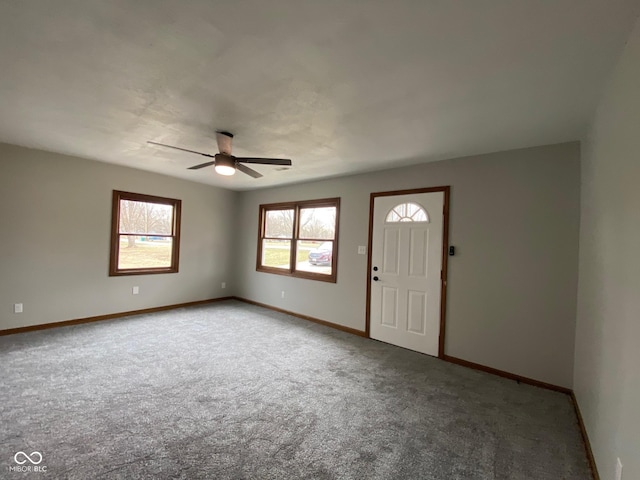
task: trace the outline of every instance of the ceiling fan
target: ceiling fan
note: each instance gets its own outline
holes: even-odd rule
[[[264,175],[244,165],[245,163],[254,164],[288,166],[293,165],[290,159],[261,158],[249,157],[236,157],[231,154],[233,134],[223,131],[219,131],[216,135],[219,152],[214,155],[195,151],[179,147],[149,141],[146,143],[159,146],[178,150],[196,154],[211,158],[214,160],[190,167],[191,171],[214,165],[217,173],[227,176],[234,175],[237,169],[238,170],[254,178],[259,178]]]

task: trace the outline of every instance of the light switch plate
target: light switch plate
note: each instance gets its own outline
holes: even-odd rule
[[[137,286],[133,286],[132,290],[132,294],[135,295],[139,294],[139,287]]]
[[[366,255],[367,251],[367,247],[365,246],[358,246],[358,254],[362,255]]]

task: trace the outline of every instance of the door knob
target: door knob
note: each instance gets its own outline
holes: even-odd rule
[[[373,279],[374,281],[378,281],[379,279],[379,277],[378,276],[374,276]]]
[[[378,267],[376,266],[374,266],[373,269],[374,271],[378,271]]]

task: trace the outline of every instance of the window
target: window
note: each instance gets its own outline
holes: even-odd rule
[[[337,248],[339,209],[340,198],[262,205],[260,206],[257,266],[258,271],[280,274],[335,283],[337,274]]]
[[[410,202],[397,205],[389,212],[386,218],[386,223],[411,222],[428,222],[429,220],[426,212],[420,205]]]
[[[178,272],[181,200],[119,191],[113,190],[110,272],[111,276]]]

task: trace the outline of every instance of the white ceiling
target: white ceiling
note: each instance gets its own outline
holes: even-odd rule
[[[600,93],[640,9],[639,0],[312,0],[201,0],[5,0],[0,3],[0,141],[110,162],[239,190],[257,188],[478,153],[580,139]],[[191,172],[187,167],[205,161],[204,157],[148,146],[147,139],[215,154],[215,130],[234,132],[234,155],[292,158],[295,167],[287,171],[256,166],[265,176],[257,180],[239,173],[232,178],[217,176],[212,168]]]

